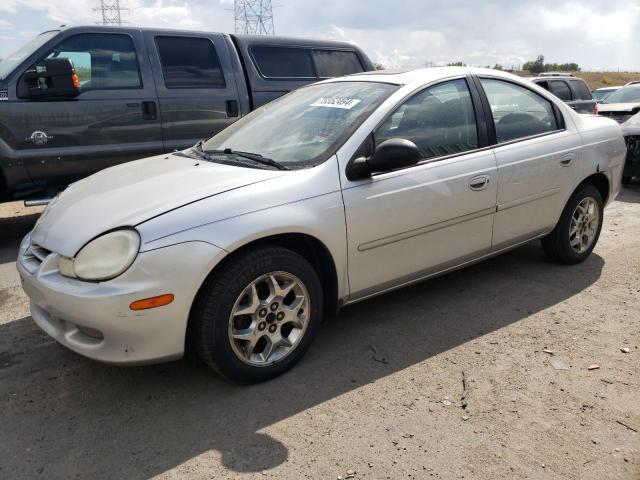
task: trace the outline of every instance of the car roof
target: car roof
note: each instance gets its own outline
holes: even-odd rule
[[[593,91],[610,90],[616,90],[622,88],[622,86],[609,86],[607,87],[602,87],[598,88],[595,90]]]
[[[558,80],[577,80],[582,81],[586,83],[582,78],[574,76],[564,75],[547,75],[545,76],[538,76],[529,78],[530,81],[541,80],[547,81]]]
[[[471,74],[480,75],[488,75],[511,79],[516,79],[523,81],[522,77],[498,70],[493,69],[470,67],[427,67],[427,68],[412,70],[382,70],[359,73],[327,80],[323,81],[327,83],[341,81],[361,81],[385,83],[389,83],[397,85],[405,85],[413,83],[425,83],[441,79],[458,76]]]

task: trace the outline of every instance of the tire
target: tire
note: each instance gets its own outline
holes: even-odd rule
[[[557,262],[565,264],[574,264],[584,261],[591,253],[597,243],[601,230],[604,216],[603,201],[600,193],[597,188],[590,184],[583,184],[574,192],[568,201],[556,226],[552,232],[542,239],[542,247],[549,258]],[[576,220],[582,218],[577,210],[578,205],[589,205],[594,207],[594,215],[597,208],[597,219],[591,220],[586,231],[593,233],[579,236],[569,235],[572,227],[572,219]],[[580,243],[572,247],[572,241]]]
[[[321,282],[311,264],[299,254],[284,248],[267,246],[248,251],[226,263],[204,283],[194,303],[190,321],[190,331],[191,341],[202,361],[226,379],[239,383],[255,383],[268,380],[284,373],[296,364],[308,350],[317,331],[322,317],[323,294]],[[288,294],[283,293],[287,288],[292,288]],[[253,313],[244,314],[245,310]]]

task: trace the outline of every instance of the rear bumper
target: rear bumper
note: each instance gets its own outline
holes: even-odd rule
[[[225,251],[204,242],[189,242],[141,253],[127,272],[113,280],[100,283],[91,283],[63,277],[57,270],[57,254],[51,252],[35,270],[33,262],[24,255],[29,245],[29,235],[23,242],[17,264],[23,287],[30,299],[32,316],[37,325],[58,342],[81,355],[107,363],[133,365],[159,362],[183,356],[186,329],[191,305],[202,282],[214,264],[224,256]],[[133,301],[159,295],[171,292],[176,297],[172,303],[163,307],[134,312],[128,307]]]

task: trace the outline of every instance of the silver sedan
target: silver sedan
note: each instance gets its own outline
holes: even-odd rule
[[[145,159],[107,169],[70,186],[51,203],[20,247],[18,267],[35,322],[58,342],[83,355],[112,364],[139,364],[179,358],[190,343],[208,365],[225,377],[242,383],[267,380],[291,368],[308,350],[325,312],[334,314],[343,306],[476,262],[539,238],[550,259],[567,265],[583,261],[593,251],[602,227],[604,206],[618,194],[626,148],[619,125],[608,118],[578,115],[549,92],[505,72],[470,68],[433,68],[405,73],[370,73],[329,80],[297,90],[253,112],[212,138],[184,151]]]

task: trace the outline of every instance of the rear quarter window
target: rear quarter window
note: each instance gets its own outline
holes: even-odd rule
[[[292,47],[266,46],[253,46],[250,50],[255,65],[262,76],[266,78],[316,78],[316,74],[313,63],[310,49],[306,48]]]
[[[315,64],[317,73],[319,77],[335,77],[363,72],[364,70],[356,52],[352,51],[328,50],[313,50],[312,54]]]
[[[581,100],[592,100],[592,94],[587,86],[584,81],[580,80],[570,80],[570,83],[573,89],[577,96]]]

